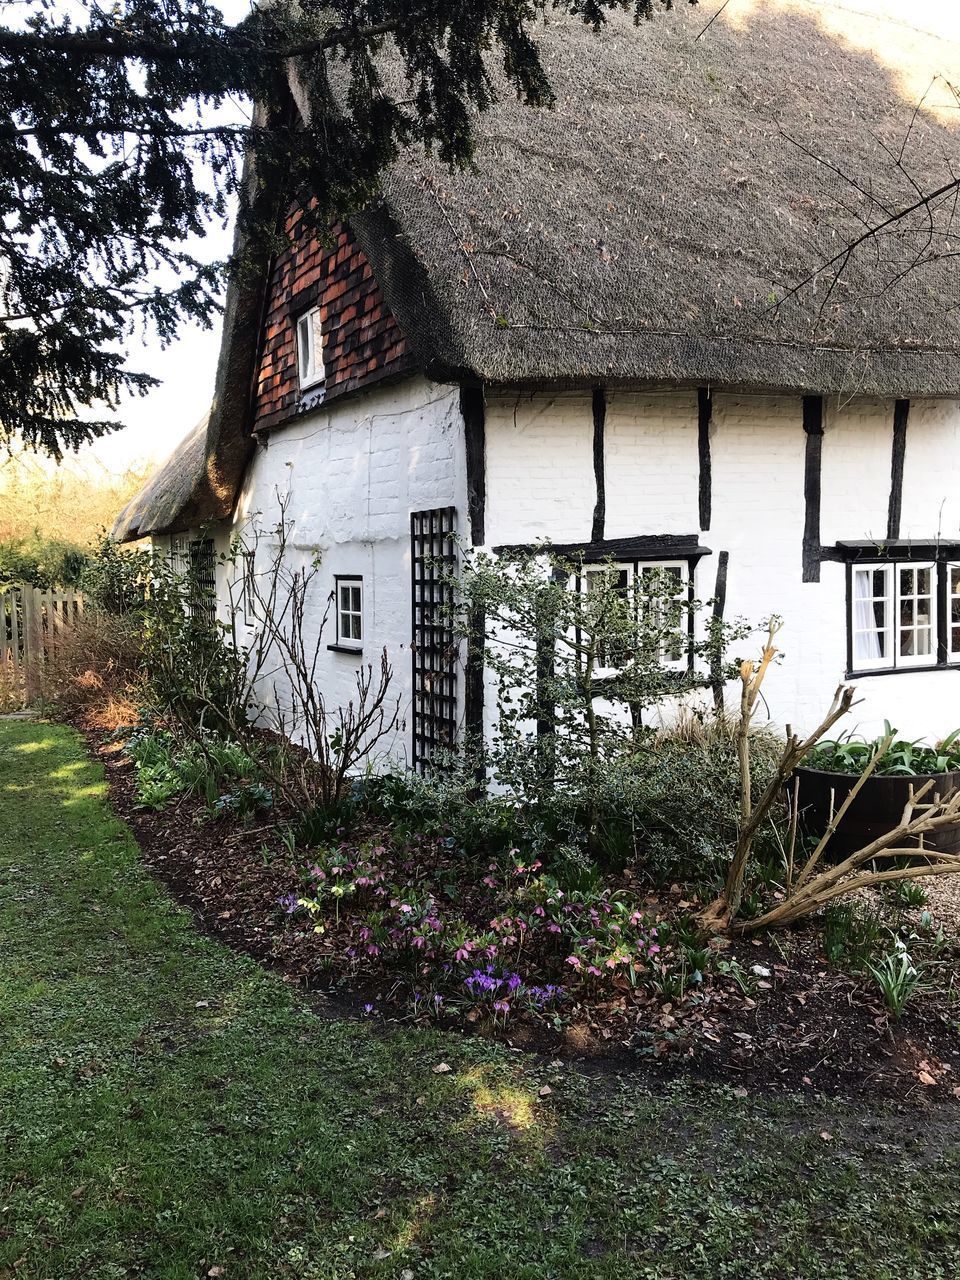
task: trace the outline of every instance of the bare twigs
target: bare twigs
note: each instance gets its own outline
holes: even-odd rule
[[[953,791],[943,798],[937,796],[931,804],[920,804],[935,784],[930,780],[911,794],[900,822],[894,829],[802,884],[799,880],[783,901],[755,919],[742,922],[735,926],[740,933],[790,923],[811,913],[837,897],[888,882],[934,875],[952,874],[960,871],[960,855],[918,848],[913,842],[921,840],[926,835],[960,823],[960,791]],[[910,858],[911,864],[882,870],[866,869],[868,864],[884,859]],[[821,840],[818,850],[826,844],[832,834],[832,829]],[[866,770],[860,781],[868,775]]]
[[[790,730],[773,776],[754,807],[752,803],[750,760],[750,731],[764,679],[778,652],[774,642],[782,624],[776,619],[771,619],[759,662],[744,662],[741,667],[741,717],[736,739],[741,778],[741,814],[740,831],[728,871],[723,892],[703,913],[701,924],[708,933],[728,928],[739,912],[743,894],[744,880],[757,833],[769,817],[788,779],[811,749],[854,703],[854,688],[839,685],[825,717],[812,733],[802,740]]]
[[[960,854],[944,853],[924,847],[924,837],[960,824],[960,791],[936,792],[927,800],[936,783],[932,779],[911,790],[899,824],[833,866],[818,870],[824,855],[841,822],[891,746],[893,736],[888,733],[837,809],[832,803],[828,825],[796,876],[795,863],[799,800],[799,777],[793,778],[786,857],[786,879],[783,900],[749,922],[738,920],[745,878],[757,832],[768,819],[790,777],[825,733],[854,705],[854,688],[839,686],[827,713],[815,730],[802,740],[788,727],[786,741],[772,779],[754,806],[751,793],[750,731],[763,680],[776,654],[775,640],[780,625],[772,620],[759,662],[745,662],[741,668],[741,720],[735,731],[741,781],[741,816],[740,831],[721,896],[708,906],[700,921],[706,933],[730,929],[740,933],[789,924],[813,912],[835,898],[860,889],[911,878],[949,874],[960,872]],[[879,862],[910,859],[906,865],[878,867]]]

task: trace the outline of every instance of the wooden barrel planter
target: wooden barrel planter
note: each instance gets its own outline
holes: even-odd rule
[[[888,832],[900,822],[912,786],[915,792],[932,778],[934,786],[924,799],[932,800],[936,792],[942,796],[960,787],[960,770],[932,775],[872,775],[860,790],[827,846],[825,856],[834,861],[847,856]],[[800,766],[795,772],[799,779],[798,798],[798,825],[802,834],[817,839],[827,830],[832,810],[835,814],[859,778],[856,774],[833,772]],[[960,821],[924,837],[925,846],[944,852],[960,852]]]

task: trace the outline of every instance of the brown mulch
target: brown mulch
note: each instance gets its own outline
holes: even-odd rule
[[[740,939],[723,944],[721,960],[736,960],[749,977],[749,992],[721,975],[679,1006],[644,993],[624,991],[597,1005],[575,1008],[563,1030],[513,1023],[503,1032],[459,1018],[459,1030],[495,1035],[511,1044],[557,1057],[576,1058],[593,1071],[631,1067],[665,1076],[683,1072],[729,1083],[739,1090],[776,1089],[926,1101],[960,1096],[960,1040],[948,1012],[931,997],[917,996],[898,1023],[892,1022],[874,987],[863,978],[831,969],[825,962],[815,929],[782,933],[774,942]],[[364,1005],[373,1005],[380,1024],[412,1021],[409,993],[400,993],[389,971],[358,982],[337,954],[335,938],[318,939],[309,927],[285,920],[277,905],[281,895],[300,890],[297,868],[269,851],[277,849],[276,824],[285,815],[273,812],[269,824],[200,821],[201,803],[187,800],[156,813],[136,808],[131,763],[115,748],[103,746],[101,732],[80,726],[90,748],[104,763],[114,805],[136,835],[146,866],[193,915],[201,929],[254,958],[310,992],[318,1014],[363,1017]]]

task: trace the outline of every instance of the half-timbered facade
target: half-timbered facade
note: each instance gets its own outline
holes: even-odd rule
[[[405,712],[394,754],[418,766],[469,722],[491,724],[496,690],[451,655],[420,607],[437,592],[430,565],[449,540],[496,549],[549,541],[590,560],[613,559],[628,577],[659,564],[730,618],[782,617],[784,660],[767,682],[773,714],[798,726],[811,725],[841,679],[858,683],[857,722],[871,732],[887,718],[908,735],[944,733],[960,724],[960,321],[949,254],[917,245],[949,245],[951,212],[939,205],[840,260],[836,248],[943,180],[955,142],[954,105],[930,81],[960,62],[957,31],[932,36],[905,22],[900,0],[819,5],[803,0],[733,0],[702,37],[702,14],[675,12],[638,30],[615,15],[600,36],[558,19],[538,33],[559,98],[556,111],[539,113],[505,100],[481,120],[476,171],[451,175],[425,154],[406,155],[388,176],[380,205],[321,236],[296,204],[287,213],[288,245],[247,294],[235,290],[228,303],[217,395],[210,416],[121,516],[116,534],[225,546],[235,531],[276,519],[281,499],[292,522],[291,555],[321,558],[330,601],[322,681],[331,698],[349,695],[357,663],[390,651]]]

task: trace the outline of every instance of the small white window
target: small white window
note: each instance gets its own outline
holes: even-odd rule
[[[639,568],[640,582],[651,590],[646,605],[665,632],[661,646],[661,656],[666,665],[679,668],[687,666],[689,647],[686,624],[690,614],[684,611],[684,603],[688,596],[689,568],[686,562],[643,563]],[[655,585],[661,588],[655,595],[652,590]]]
[[[325,374],[323,355],[323,340],[320,308],[313,308],[298,318],[297,325],[297,349],[299,381],[302,390],[312,386],[324,380]]]
[[[660,562],[634,562],[586,567],[580,579],[582,590],[597,590],[605,579],[611,579],[613,588],[625,596],[632,596],[638,606],[647,609],[664,631],[660,654],[665,666],[685,671],[689,661],[689,642],[684,604],[689,595],[690,569],[686,561]],[[602,654],[603,666],[616,666],[616,654]],[[661,589],[653,593],[654,585]]]
[[[363,583],[360,577],[337,577],[336,582],[336,605],[337,647],[361,650],[363,641]]]
[[[935,666],[938,660],[937,600],[937,573],[935,563],[890,563],[857,567],[852,570],[851,629],[851,657],[853,669],[858,671]],[[951,638],[960,641],[960,610],[954,607],[952,594],[955,582],[960,590],[960,577],[951,570],[951,615],[958,618],[956,629],[951,624]]]

